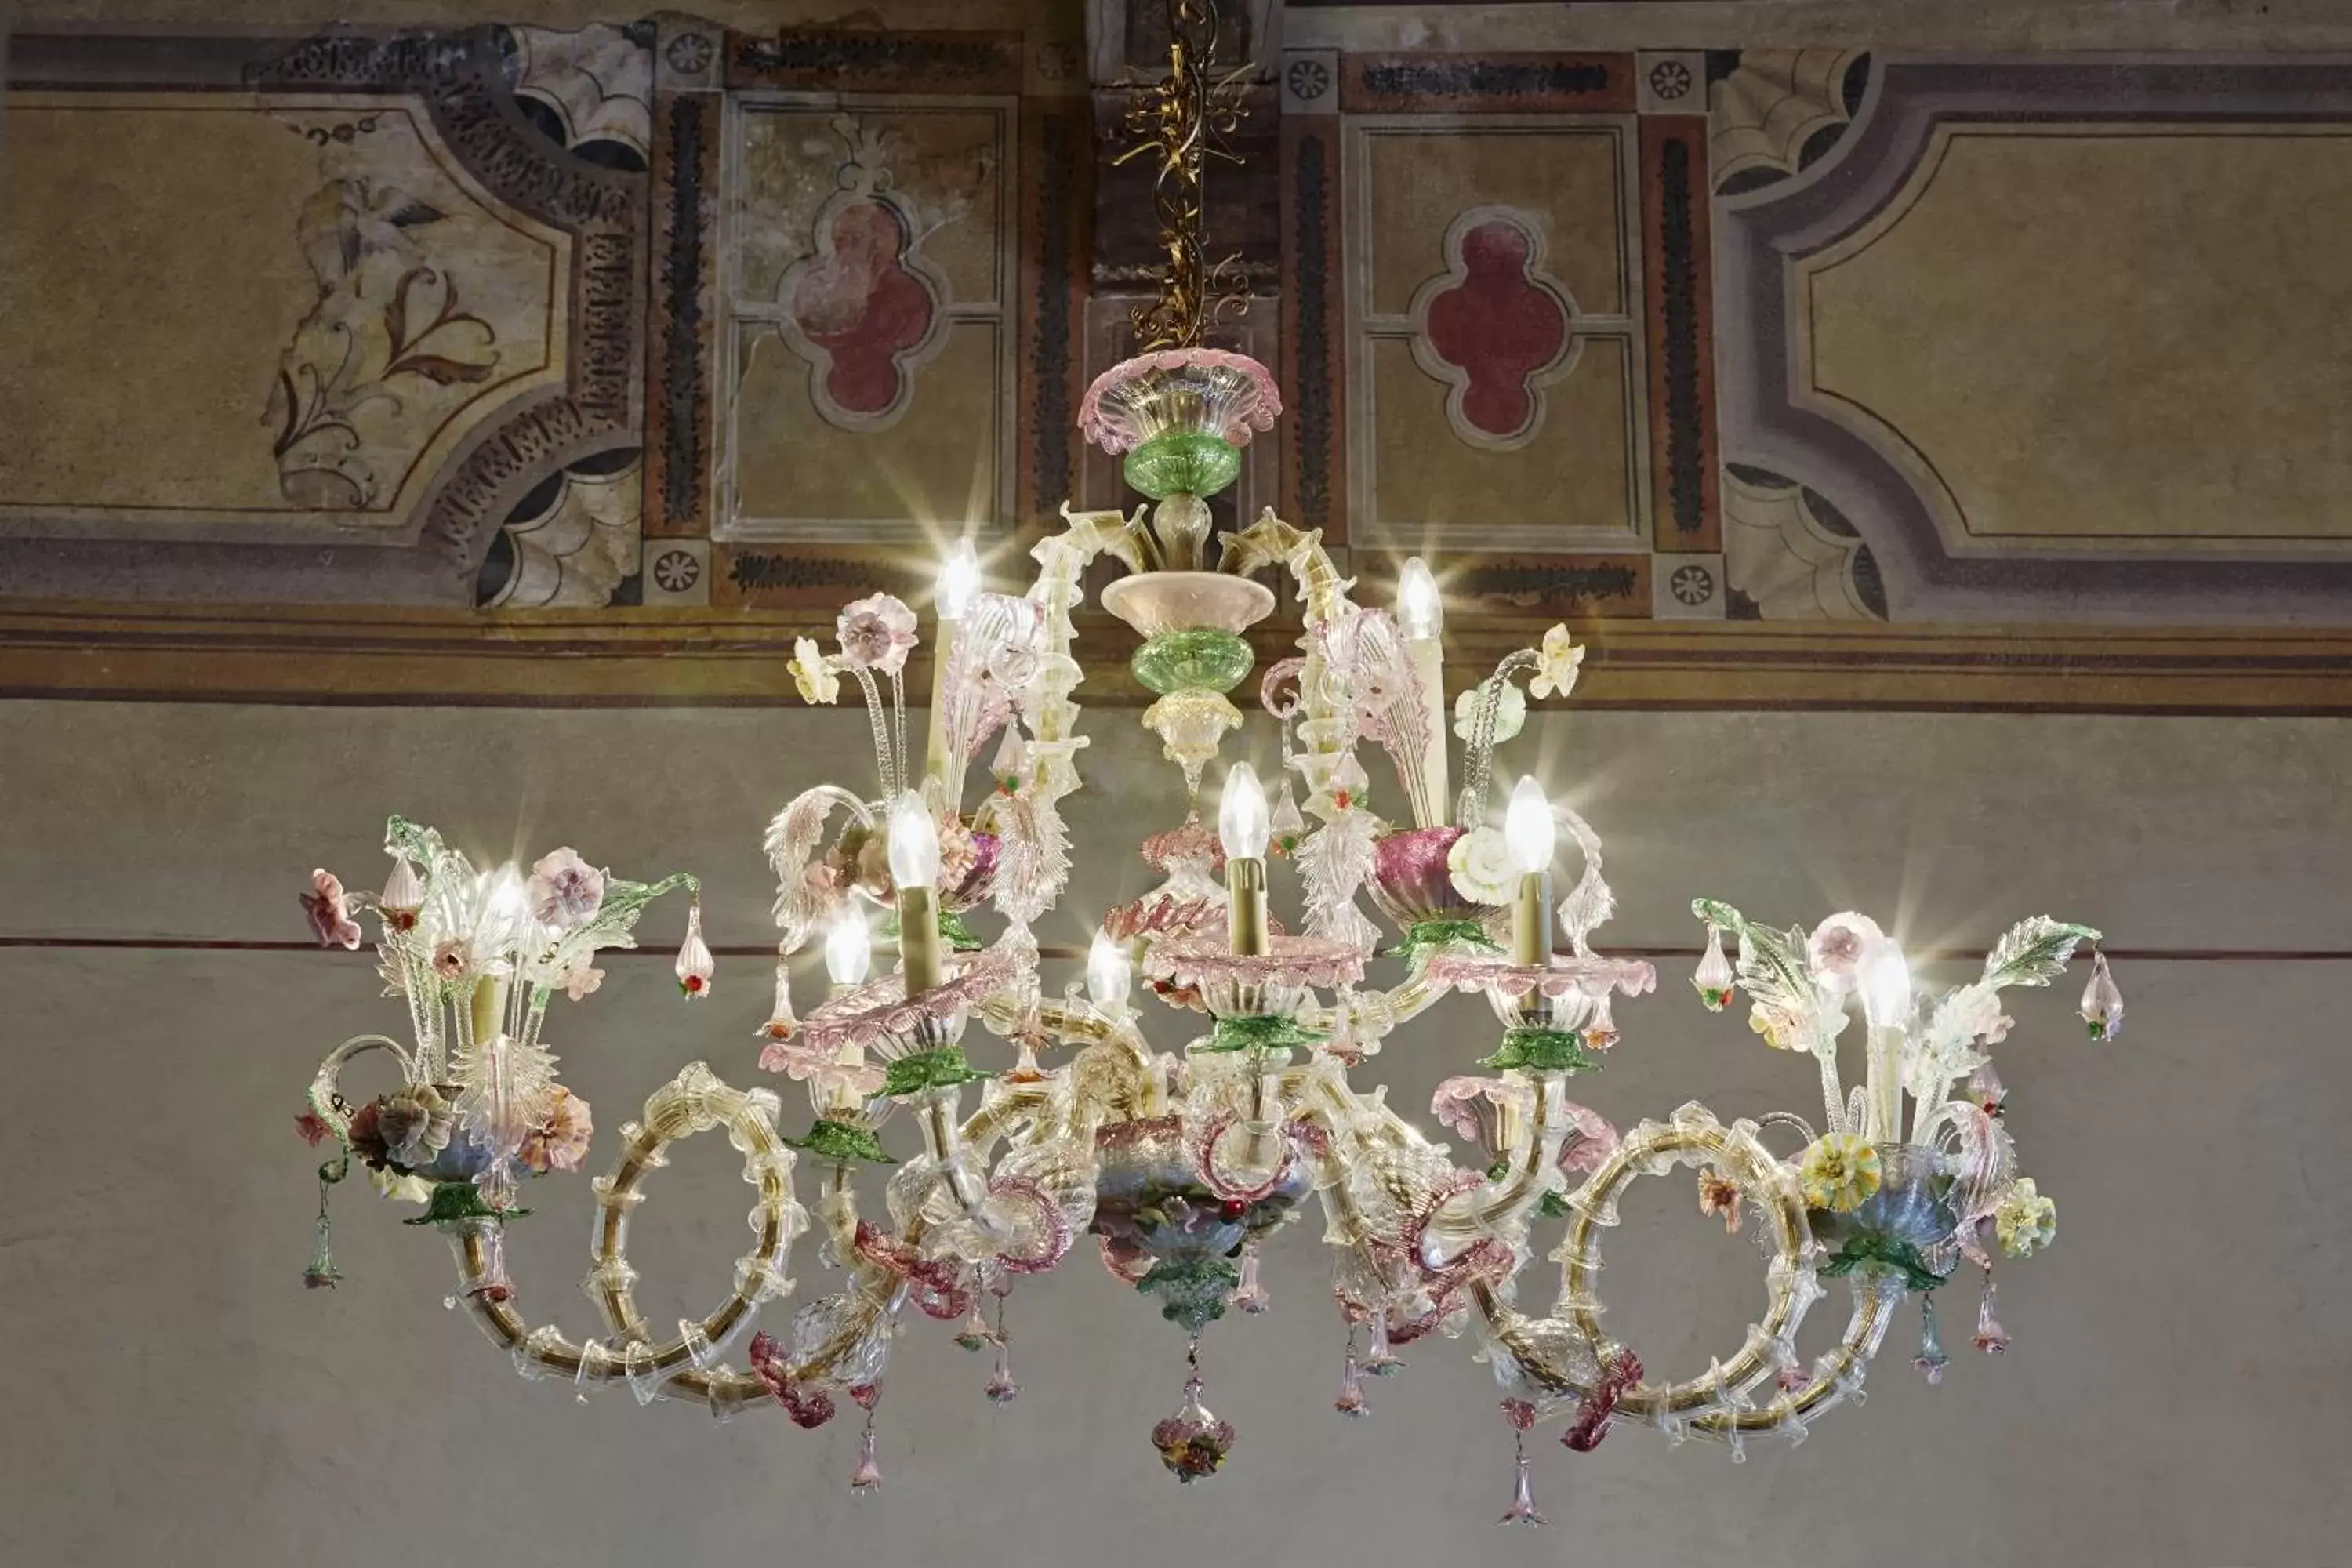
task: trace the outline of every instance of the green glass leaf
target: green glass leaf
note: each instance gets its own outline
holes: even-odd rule
[[[1402,957],[1416,963],[1424,953],[1448,946],[1459,945],[1489,952],[1500,952],[1499,946],[1484,923],[1475,919],[1429,919],[1413,922],[1402,942],[1387,952],[1387,956]]]
[[[1571,1074],[1598,1070],[1601,1063],[1585,1051],[1580,1031],[1516,1026],[1506,1033],[1500,1050],[1479,1064],[1490,1068],[1562,1072]]]
[[[1268,1050],[1303,1047],[1321,1043],[1328,1037],[1307,1029],[1287,1016],[1250,1016],[1218,1017],[1211,1039],[1192,1048],[1202,1054],[1218,1054],[1254,1050]]]
[[[803,1138],[781,1140],[788,1145],[836,1163],[857,1162],[884,1164],[897,1163],[883,1150],[874,1131],[868,1127],[820,1117]]]
[[[984,944],[965,921],[961,913],[941,908],[937,911],[937,927],[940,937],[955,952],[971,952],[980,950]],[[898,918],[895,910],[886,916],[881,925],[881,935],[885,941],[896,941],[899,934]]]
[[[971,1068],[960,1046],[948,1046],[899,1057],[888,1064],[885,1083],[879,1092],[884,1098],[914,1095],[930,1088],[948,1087],[987,1078],[992,1075]]]
[[[476,1218],[504,1219],[530,1215],[530,1210],[521,1208],[496,1209],[482,1197],[479,1188],[470,1181],[438,1182],[433,1185],[427,1209],[423,1215],[401,1222],[407,1226],[424,1226]]]
[[[1537,1205],[1535,1213],[1540,1217],[1550,1218],[1567,1217],[1571,1212],[1566,1194],[1557,1190],[1548,1190]]]
[[[1934,1273],[1914,1245],[1875,1231],[1861,1231],[1848,1237],[1839,1250],[1822,1265],[1820,1272],[1828,1277],[1843,1277],[1858,1271],[1900,1276],[1909,1289],[1925,1292],[1940,1287],[1949,1276]]]
[[[2062,973],[2079,942],[2099,941],[2102,933],[2089,926],[2060,921],[2047,916],[2036,916],[2018,923],[2003,935],[1986,958],[1982,981],[1996,988],[2010,985],[2042,986]]]
[[[1138,1292],[1160,1296],[1162,1318],[1195,1334],[1223,1315],[1227,1299],[1239,1284],[1239,1269],[1228,1260],[1216,1258],[1160,1258],[1137,1284]]]
[[[1801,926],[1781,932],[1748,921],[1738,910],[1722,901],[1702,898],[1692,900],[1693,914],[1736,936],[1738,947],[1735,968],[1738,982],[1754,1002],[1784,1017],[1804,1021],[1809,1035],[1802,1043],[1823,1050],[1843,1026],[1843,1014],[1824,1009],[1811,974],[1807,934]]]

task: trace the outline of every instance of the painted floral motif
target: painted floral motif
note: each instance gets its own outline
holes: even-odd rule
[[[1543,273],[1540,220],[1512,209],[1489,208],[1463,213],[1446,235],[1448,270],[1424,286],[1413,310],[1421,326],[1412,349],[1423,370],[1450,384],[1447,416],[1457,433],[1475,446],[1507,447],[1523,445],[1539,427],[1544,407],[1539,384],[1565,362],[1571,344],[1572,304],[1563,289]]]
[[[299,506],[327,510],[355,510],[380,503],[386,480],[397,482],[411,426],[425,426],[449,403],[440,390],[487,384],[500,365],[497,330],[486,318],[465,309],[457,279],[426,254],[422,237],[447,216],[393,184],[363,176],[331,179],[311,195],[296,220],[296,240],[317,282],[318,297],[283,353],[265,413],[285,499]]]

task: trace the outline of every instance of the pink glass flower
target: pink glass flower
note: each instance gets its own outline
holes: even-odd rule
[[[553,1170],[578,1170],[587,1152],[593,1131],[591,1104],[561,1086],[555,1087],[546,1116],[525,1134],[518,1154],[522,1164],[538,1174]]]
[[[872,1495],[881,1488],[883,1479],[877,1458],[875,1432],[869,1426],[862,1436],[858,1459],[850,1482],[851,1492],[860,1497]]]
[[[888,675],[900,671],[916,642],[916,616],[903,602],[887,594],[877,594],[852,603],[838,616],[837,634],[845,660],[852,667]]]
[[[1360,1419],[1369,1414],[1369,1405],[1361,1391],[1359,1363],[1351,1349],[1345,1360],[1340,1391],[1334,1402],[1334,1408],[1340,1414],[1352,1419]]]
[[[1509,1508],[1497,1522],[1502,1525],[1521,1525],[1533,1528],[1545,1526],[1549,1522],[1537,1509],[1532,1499],[1529,1462],[1523,1449],[1516,1457],[1516,1475],[1513,1499]]]
[[[2011,1342],[2009,1334],[1994,1315],[1994,1286],[1989,1273],[1985,1282],[1972,1342],[1978,1351],[1990,1354],[2005,1353]]]
[[[317,1147],[331,1134],[331,1130],[326,1122],[313,1112],[306,1110],[296,1120],[297,1131],[310,1146]]]
[[[1235,1310],[1251,1315],[1264,1314],[1271,1308],[1270,1296],[1260,1277],[1261,1265],[1258,1246],[1255,1239],[1244,1245],[1239,1267],[1239,1276],[1235,1289],[1229,1299],[1228,1305]]]
[[[597,991],[604,976],[604,972],[593,967],[583,959],[559,976],[559,984],[570,999],[576,1002]]]
[[[536,861],[525,889],[534,919],[559,931],[571,931],[592,918],[601,906],[605,889],[605,873],[585,863],[572,848],[561,847]]]
[[[300,895],[300,900],[321,946],[356,950],[363,935],[358,924],[351,918],[344,890],[338,878],[323,868],[313,869],[313,890]]]

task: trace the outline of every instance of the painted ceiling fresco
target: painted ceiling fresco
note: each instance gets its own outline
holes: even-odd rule
[[[670,13],[634,25],[207,39],[32,35],[11,43],[0,189],[0,689],[314,700],[759,701],[785,690],[780,649],[856,590],[921,592],[937,541],[972,532],[1010,578],[1058,506],[1131,503],[1071,426],[1085,383],[1128,351],[1127,307],[1150,287],[1149,181],[1112,166],[1129,79],[1155,56],[1151,7],[1108,5],[1085,42],[1006,32],[738,31]],[[1273,6],[1237,10],[1226,43],[1254,73],[1234,172],[1213,174],[1209,238],[1253,278],[1258,299],[1223,340],[1276,365],[1290,413],[1253,451],[1232,506],[1313,527],[1375,583],[1412,552],[1441,563],[1465,652],[1565,615],[1594,640],[1593,699],[1625,703],[2352,710],[2352,434],[2336,416],[2351,385],[2352,66],[2315,60],[1923,55],[1857,48],[1484,53],[1281,48]]]

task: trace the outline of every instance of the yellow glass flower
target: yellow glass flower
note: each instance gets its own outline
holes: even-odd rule
[[[1995,1213],[1995,1227],[2002,1252],[2011,1258],[2024,1258],[2055,1240],[2055,1201],[2040,1194],[2032,1178],[2021,1178],[2015,1182]]]
[[[814,639],[803,637],[795,639],[793,658],[786,665],[802,699],[812,705],[830,705],[837,700],[839,692],[839,677]]]
[[[1883,1180],[1880,1157],[1875,1148],[1857,1135],[1830,1132],[1806,1148],[1800,1159],[1798,1172],[1801,1194],[1810,1206],[1838,1213],[1852,1212],[1879,1191]]]
[[[1529,682],[1528,690],[1535,698],[1568,697],[1576,683],[1586,648],[1573,644],[1567,627],[1561,623],[1546,631],[1538,655],[1538,668]]]

